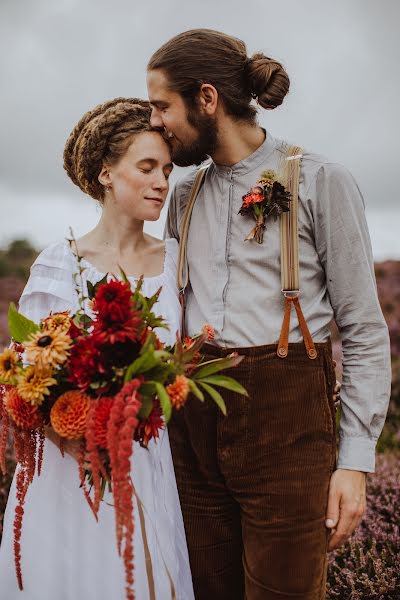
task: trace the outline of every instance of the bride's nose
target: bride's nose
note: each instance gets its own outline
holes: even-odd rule
[[[159,173],[158,173],[153,183],[153,188],[162,191],[164,191],[168,189],[168,180],[164,173],[163,172]]]

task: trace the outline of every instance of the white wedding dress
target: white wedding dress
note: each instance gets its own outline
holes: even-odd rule
[[[116,542],[113,507],[105,502],[101,503],[99,519],[97,523],[80,489],[77,464],[68,454],[63,458],[55,445],[46,439],[42,474],[35,478],[27,493],[22,534],[22,570],[24,590],[19,591],[15,573],[13,551],[13,525],[15,502],[15,477],[12,485],[5,514],[3,538],[0,548],[0,598],[7,600],[125,600],[125,584],[123,560],[118,556]],[[144,506],[145,530],[151,561],[146,563],[142,529],[135,497],[134,571],[136,600],[169,600],[173,597],[171,583],[172,579],[177,600],[194,600],[185,534],[173,467],[167,429],[158,441],[151,440],[148,451],[135,442],[132,463],[132,478],[138,496]],[[78,308],[73,273],[77,271],[77,262],[67,241],[51,245],[39,255],[31,270],[31,275],[20,300],[20,312],[36,322],[50,313],[70,309],[73,313]],[[174,343],[180,320],[180,307],[175,282],[178,247],[176,240],[167,240],[163,274],[144,279],[143,293],[150,297],[162,286],[160,298],[154,309],[167,320],[170,330],[158,330],[159,338],[168,343]],[[92,265],[83,259],[82,264],[85,268],[83,279],[94,283],[103,277]],[[155,596],[150,593],[150,571],[153,575]],[[105,500],[113,502],[109,494]]]

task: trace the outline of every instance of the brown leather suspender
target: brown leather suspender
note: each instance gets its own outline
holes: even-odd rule
[[[187,256],[187,241],[192,211],[207,170],[209,165],[201,166],[196,174],[194,182],[191,189],[189,200],[182,219],[180,230],[180,236],[178,260],[177,271],[177,285],[179,293],[179,299],[181,306],[181,337],[185,338],[185,299],[184,294],[189,281],[189,270]]]
[[[291,308],[294,304],[307,353],[310,359],[315,359],[318,355],[299,302],[299,254],[298,231],[298,201],[300,166],[302,155],[302,149],[297,146],[289,146],[286,151],[286,156],[283,162],[282,168],[285,187],[291,193],[290,211],[282,214],[280,218],[281,262],[281,278],[282,292],[285,298],[284,315],[277,351],[278,357],[285,358],[288,353]]]

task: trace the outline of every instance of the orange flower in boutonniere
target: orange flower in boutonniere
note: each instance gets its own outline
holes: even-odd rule
[[[256,224],[245,239],[245,241],[255,239],[260,245],[263,241],[266,218],[271,217],[275,220],[284,212],[289,211],[289,204],[291,200],[290,194],[281,183],[276,173],[272,170],[268,170],[263,172],[256,185],[242,197],[243,202],[238,214],[245,215],[252,215],[256,222]]]

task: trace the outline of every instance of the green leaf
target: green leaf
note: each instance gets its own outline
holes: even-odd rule
[[[149,314],[146,320],[149,327],[153,328],[159,328],[157,327],[163,328],[169,330],[169,328],[165,321],[162,317],[156,317],[153,313],[149,313]]]
[[[8,314],[8,320],[9,330],[13,340],[17,342],[22,343],[28,339],[30,335],[35,333],[39,330],[39,326],[29,319],[24,316],[18,312],[16,308],[14,303],[10,303]]]
[[[207,377],[197,380],[198,383],[203,382],[221,387],[232,391],[245,396],[248,396],[248,393],[245,388],[234,379],[230,377],[219,375],[215,375],[213,376]]]
[[[95,287],[92,282],[88,280],[87,283],[88,298],[91,300],[94,298],[95,294]]]
[[[140,419],[146,419],[149,415],[150,414],[153,407],[153,398],[151,397],[141,396],[142,400],[141,408],[140,409],[138,415]],[[139,394],[141,389],[140,387]]]
[[[199,365],[198,370],[192,375],[192,379],[197,379],[209,376],[219,372],[225,369],[231,368],[238,365],[242,360],[244,356],[234,356],[236,357],[217,359],[213,360]]]
[[[153,332],[149,332],[143,345],[140,351],[140,355],[141,355],[145,354],[151,347],[154,351],[154,348],[156,340],[155,334]]]
[[[156,302],[158,301],[160,294],[162,290],[162,287],[160,287],[155,293],[154,295],[148,298],[147,299],[149,310],[151,310]]]
[[[154,350],[152,346],[148,351],[141,355],[128,367],[124,378],[124,382],[131,380],[135,375],[143,373],[148,371],[157,365],[158,361],[154,354]]]
[[[174,356],[175,360],[180,363],[183,353],[183,346],[181,337],[178,331],[176,333],[176,340],[177,340],[173,348]]]
[[[156,390],[155,386],[153,382],[145,381],[147,382],[142,383],[142,384],[139,389],[139,392],[142,397],[144,397],[148,398],[152,400],[153,398],[156,394]]]
[[[141,276],[137,281],[135,290],[134,291],[131,297],[132,300],[136,307],[141,297],[141,291],[143,284],[143,276]]]
[[[227,415],[227,412],[225,403],[220,393],[216,390],[210,385],[201,381],[197,382],[200,384],[211,397],[213,399],[220,409],[225,416]]]
[[[204,395],[200,389],[198,387],[195,382],[190,379],[188,379],[189,386],[190,390],[200,401],[204,402]]]
[[[166,361],[172,361],[173,357],[172,353],[166,349],[161,349],[163,350],[156,350],[155,349],[154,354],[159,360]]]
[[[185,364],[191,362],[197,353],[198,353],[205,342],[207,338],[206,334],[201,334],[195,341],[193,345],[189,348],[187,349],[183,349],[183,355],[181,361],[181,362]]]
[[[153,382],[156,388],[161,407],[167,424],[171,417],[172,410],[170,398],[165,388],[161,383],[157,382]]]
[[[130,284],[129,280],[125,272],[121,266],[119,264],[118,267],[122,277],[122,280],[126,283]]]
[[[83,313],[79,315],[78,323],[78,327],[80,325],[86,329],[91,325],[93,321],[89,315]]]
[[[152,380],[155,380],[164,384],[169,378],[173,378],[177,370],[171,365],[164,363],[160,363],[162,364],[158,364],[147,372],[147,377]]]

